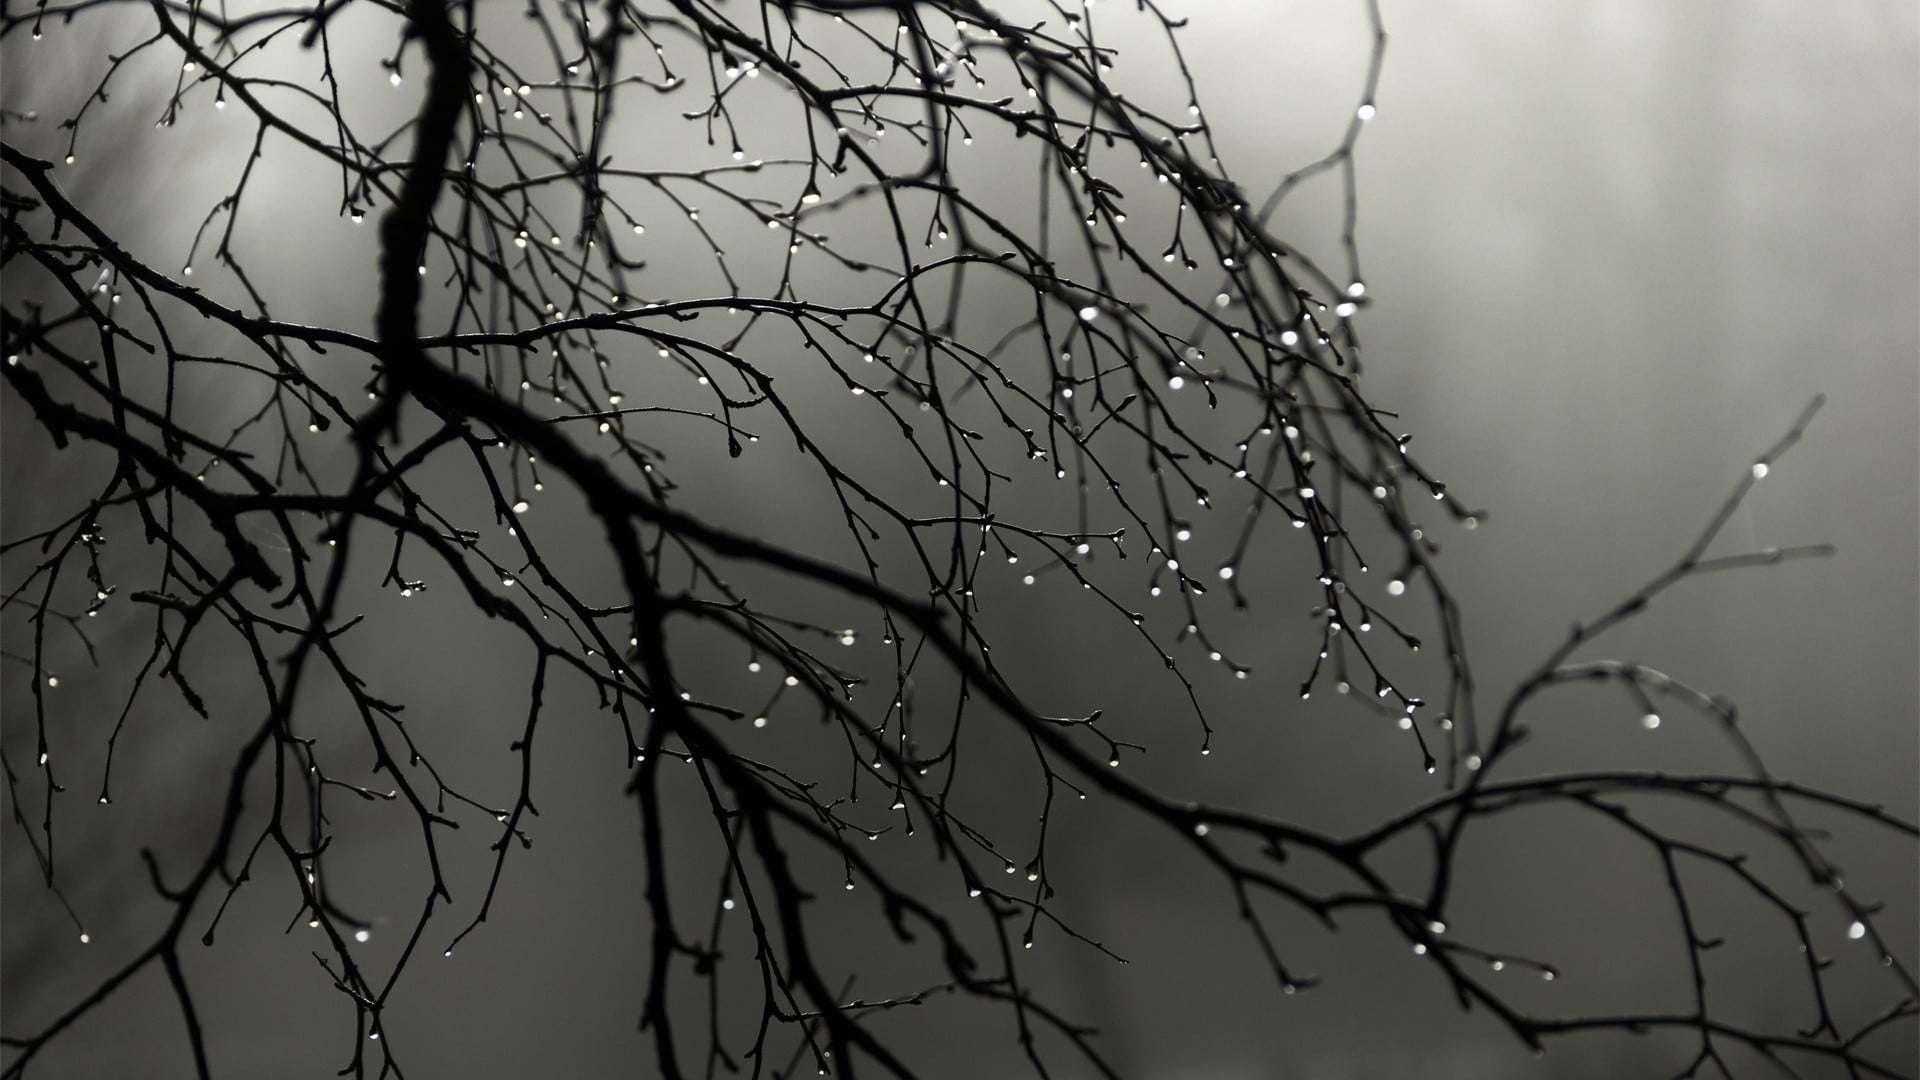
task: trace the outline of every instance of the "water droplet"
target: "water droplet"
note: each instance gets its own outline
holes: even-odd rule
[[[59,685],[59,678],[53,675],[49,675],[46,680],[46,685],[50,688],[57,688]]]
[[[730,897],[723,900],[721,905],[723,909],[729,911],[734,910],[735,906],[735,901]]]
[[[368,929],[363,928],[356,931],[354,936],[356,941],[364,944],[370,940],[371,934]]]
[[[1751,476],[1756,480],[1766,477],[1770,471],[1769,465],[1765,462],[1756,462],[1751,469]]]
[[[530,504],[525,500],[519,500],[514,503],[511,508],[513,513],[518,514],[525,514],[530,508]]]
[[[396,70],[390,73],[389,81],[391,86],[397,87],[402,85],[403,79],[402,75]]]
[[[1847,935],[1849,939],[1858,940],[1865,936],[1867,928],[1863,922],[1855,920],[1847,929]]]
[[[1358,120],[1365,122],[1374,118],[1377,113],[1376,107],[1370,102],[1361,105],[1356,111],[1356,116]]]
[[[1645,729],[1650,730],[1656,729],[1661,725],[1662,719],[1657,713],[1650,712],[1642,716],[1640,723]]]
[[[90,934],[83,932],[79,935],[79,941],[83,944],[89,944],[91,940]]]

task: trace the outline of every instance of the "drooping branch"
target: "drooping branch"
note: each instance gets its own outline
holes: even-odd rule
[[[1881,938],[1877,905],[1842,886],[1809,813],[1836,813],[1869,834],[1914,835],[1899,815],[1782,779],[1743,737],[1728,702],[1644,664],[1579,658],[1580,651],[1684,579],[1824,553],[1819,547],[1708,554],[1742,498],[1804,431],[1811,409],[1755,465],[1677,564],[1562,643],[1490,713],[1477,713],[1460,598],[1444,585],[1419,505],[1479,521],[1424,465],[1361,378],[1356,146],[1375,108],[1387,36],[1370,2],[1367,73],[1338,144],[1270,189],[1227,170],[1176,20],[1156,5],[1051,5],[1004,14],[971,1],[533,4],[511,25],[482,4],[340,2],[235,15],[176,0],[78,0],[0,17],[0,36],[144,20],[55,138],[8,120],[4,385],[55,451],[105,471],[51,494],[24,537],[6,539],[9,626],[27,625],[40,771],[5,770],[19,828],[56,891],[56,785],[48,751],[61,633],[106,667],[88,632],[105,621],[151,637],[120,716],[173,722],[149,687],[170,682],[193,713],[219,718],[236,706],[189,682],[207,669],[244,676],[252,719],[221,744],[229,778],[198,831],[143,861],[167,927],[37,1034],[7,1037],[15,1077],[150,965],[165,972],[200,1075],[220,1030],[178,949],[190,923],[210,944],[230,905],[282,905],[324,940],[314,955],[356,1021],[347,1073],[400,1076],[407,1030],[388,1011],[420,956],[486,942],[551,772],[535,744],[565,685],[589,690],[615,730],[636,813],[648,955],[633,975],[654,1069],[669,1077],[793,1062],[913,1077],[925,1066],[886,1014],[968,998],[1006,1010],[1027,1066],[1044,1076],[1067,1055],[1116,1076],[1092,1030],[1036,988],[1027,951],[1056,937],[1112,958],[1120,953],[1066,916],[1048,846],[1059,804],[1087,797],[1164,836],[1224,890],[1282,995],[1314,986],[1276,909],[1324,930],[1370,922],[1432,962],[1459,1005],[1488,1009],[1526,1046],[1582,1032],[1682,1028],[1700,1037],[1690,1073],[1738,1046],[1773,1061],[1810,1053],[1857,1075],[1892,1075],[1862,1040],[1914,1016],[1912,965]],[[1206,672],[1252,676],[1219,624],[1289,575],[1313,592],[1305,655],[1280,657],[1304,696],[1329,685],[1420,748],[1408,771],[1442,790],[1351,834],[1156,790],[1129,763],[1150,747],[1125,701],[1065,714],[1013,663],[1019,590],[1086,599],[1089,624],[1184,699],[1204,754],[1230,722],[1204,706]],[[1501,972],[1559,976],[1555,963],[1459,933],[1463,846],[1485,820],[1577,808],[1650,856],[1670,898],[1690,1007],[1548,1017]],[[472,780],[404,710],[433,692],[371,677],[364,638],[396,604],[443,585],[457,595],[451,636],[485,620],[531,679],[495,719],[516,760],[503,790]],[[207,105],[245,122],[230,192],[215,195],[177,274],[61,171],[91,167],[90,131],[129,98],[161,102],[163,128]],[[1614,685],[1645,724],[1658,702],[1698,714],[1726,740],[1724,771],[1513,773],[1522,715],[1558,687]],[[1704,868],[1771,912],[1802,952],[1815,1022],[1794,1034],[1729,1020],[1706,958],[1709,894],[1683,868]],[[360,289],[361,319],[340,320],[260,265],[301,259],[295,227],[250,216],[285,160],[339,178],[339,205],[301,212],[380,224],[366,263],[338,275]],[[374,921],[334,899],[342,792],[405,826],[424,871],[397,959],[367,961]],[[1883,956],[1893,1003],[1849,1031],[1797,873]],[[932,974],[870,990],[827,929],[812,891],[823,881],[874,896],[877,935]],[[738,469],[767,469],[823,509],[824,539],[700,497]],[[1324,176],[1340,185],[1339,251],[1307,253],[1272,230],[1280,205]],[[382,80],[406,108],[370,107],[350,77],[347,10],[388,34]],[[1664,799],[1787,855],[1786,877],[1647,812]],[[484,889],[455,893],[450,833],[469,824],[486,838]],[[811,717],[809,751],[787,756],[756,732]],[[231,417],[180,389],[210,372],[237,405]],[[933,847],[932,876],[895,849],[862,843],[884,835]],[[1107,30],[1129,17],[1162,53],[1120,50]],[[352,738],[321,737],[316,698],[343,711]],[[716,650],[743,651],[747,676],[711,678]],[[989,828],[982,805],[1013,808],[1033,829]],[[709,858],[717,878],[688,881],[686,851]],[[118,727],[100,751],[103,805]],[[151,546],[104,543],[128,527]],[[163,56],[161,89],[137,81]]]

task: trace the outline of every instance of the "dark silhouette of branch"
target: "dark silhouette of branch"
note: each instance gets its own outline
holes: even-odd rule
[[[1357,142],[1371,117],[1388,39],[1371,0],[1368,74],[1339,143],[1259,198],[1226,170],[1180,39],[1188,27],[1156,5],[1040,5],[1014,16],[965,0],[531,4],[517,16],[444,0],[348,0],[231,15],[191,0],[66,0],[0,16],[5,41],[138,24],[140,36],[84,74],[91,91],[54,130],[10,113],[4,146],[5,386],[73,477],[23,536],[7,538],[9,662],[31,677],[37,769],[5,768],[15,829],[78,926],[56,837],[54,630],[132,674],[113,733],[82,757],[107,786],[122,728],[170,722],[165,693],[220,727],[224,757],[217,813],[174,849],[141,852],[166,925],[46,1026],[4,1037],[13,1078],[150,966],[165,973],[199,1076],[218,1072],[182,935],[209,945],[235,900],[276,904],[320,936],[313,955],[355,1019],[343,1074],[403,1076],[429,1055],[388,1012],[410,969],[486,933],[552,777],[535,749],[562,685],[586,688],[615,725],[637,817],[648,960],[633,982],[657,1074],[923,1073],[929,1065],[883,1016],[970,998],[1005,1010],[1030,1069],[1122,1073],[1095,1033],[1030,980],[1026,951],[1056,938],[1120,959],[1058,906],[1048,847],[1057,800],[1098,798],[1222,883],[1281,995],[1314,987],[1275,911],[1333,930],[1367,917],[1433,964],[1460,1007],[1486,1009],[1528,1047],[1584,1032],[1685,1029],[1699,1045],[1676,1075],[1735,1071],[1737,1046],[1789,1071],[1803,1057],[1861,1076],[1897,1075],[1863,1040],[1916,1014],[1913,967],[1881,936],[1878,904],[1848,889],[1811,820],[1836,815],[1864,833],[1916,835],[1895,813],[1779,777],[1741,733],[1732,703],[1638,661],[1581,658],[1594,641],[1688,578],[1826,554],[1824,546],[1709,554],[1740,502],[1808,428],[1817,400],[1752,467],[1679,561],[1549,651],[1479,727],[1463,617],[1416,510],[1429,502],[1468,528],[1482,519],[1427,470],[1360,379]],[[1312,642],[1288,670],[1415,737],[1407,767],[1443,791],[1351,833],[1162,793],[1127,767],[1148,749],[1106,712],[1051,716],[1044,688],[993,652],[1022,589],[1076,596],[1122,658],[1166,672],[1202,755],[1215,748],[1201,680],[1250,676],[1217,627],[1278,575],[1312,584]],[[1684,1008],[1549,1016],[1513,976],[1559,977],[1554,963],[1455,935],[1463,845],[1496,818],[1564,808],[1605,821],[1659,864],[1690,992]],[[464,602],[448,634],[496,630],[528,677],[526,698],[506,704],[516,779],[504,792],[461,774],[360,662],[387,606],[443,587]],[[234,186],[211,203],[177,272],[162,269],[89,186],[95,128],[130,96],[170,129],[211,108],[245,132]],[[1724,770],[1522,773],[1512,757],[1547,694],[1597,681],[1654,728],[1663,706],[1699,716],[1725,741]],[[1811,1023],[1788,1033],[1725,1014],[1708,961],[1711,892],[1682,867],[1709,871],[1773,914],[1803,955]],[[417,835],[424,872],[395,958],[364,960],[375,923],[329,891],[342,792]],[[260,164],[289,158],[339,184],[336,217],[378,221],[370,262],[345,271],[357,318],[340,319],[294,233],[261,216]],[[892,947],[938,970],[908,985],[854,983],[815,902],[820,881],[871,893]],[[831,511],[832,536],[714,509],[716,478],[782,468]],[[1863,1025],[1840,1014],[1816,925],[1836,915],[1881,957],[1886,1006]],[[1339,252],[1316,258],[1271,231],[1284,199],[1325,175],[1343,195]],[[455,829],[488,845],[485,889],[457,896],[447,868]],[[1777,852],[1788,871],[1672,823],[1681,805]],[[372,103],[347,73],[372,41],[405,110]],[[891,832],[934,851],[942,886],[866,840]],[[783,756],[754,733],[810,714],[815,750]],[[98,625],[138,628],[144,663],[92,650]],[[1108,44],[1107,26],[1129,17],[1161,51],[1145,61]],[[972,747],[995,738],[1021,746],[1024,788]],[[347,715],[370,769],[322,732],[321,709]],[[982,800],[1031,814],[1032,836],[989,827]],[[677,852],[694,844],[720,877],[696,886]],[[1390,615],[1382,597],[1425,595],[1428,614]],[[714,676],[721,649],[743,654],[750,678]],[[212,378],[244,414],[196,398]],[[1412,628],[1432,624],[1438,663]],[[1156,64],[1160,87],[1126,79]]]

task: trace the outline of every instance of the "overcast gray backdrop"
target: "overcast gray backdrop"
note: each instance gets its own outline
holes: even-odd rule
[[[1817,392],[1830,400],[1808,437],[1758,488],[1726,532],[1723,551],[1832,541],[1835,558],[1687,584],[1622,633],[1610,653],[1643,660],[1740,701],[1747,733],[1787,775],[1916,814],[1916,657],[1920,655],[1920,378],[1920,18],[1911,2],[1384,2],[1390,46],[1375,118],[1360,143],[1361,249],[1372,307],[1360,321],[1373,395],[1404,413],[1427,463],[1490,519],[1476,531],[1445,530],[1443,565],[1464,605],[1480,686],[1493,699],[1574,619],[1592,616],[1676,558],[1748,464]],[[1456,1013],[1434,973],[1360,922],[1337,938],[1304,931],[1293,953],[1331,985],[1283,1000],[1258,964],[1222,890],[1194,871],[1162,867],[1118,817],[1078,822],[1051,857],[1083,885],[1062,903],[1132,963],[1124,968],[1058,941],[1030,958],[1070,1011],[1101,1025],[1111,1060],[1147,1078],[1637,1076],[1685,1044],[1564,1043],[1538,1061],[1483,1018]],[[494,927],[451,961],[414,969],[390,1023],[410,1025],[409,1070],[425,1077],[647,1075],[633,974],[644,956],[632,819],[601,732],[553,727],[538,844],[512,860]],[[1569,973],[1548,1009],[1675,1001],[1674,928],[1644,855],[1625,862],[1576,823],[1546,820],[1485,857],[1475,934],[1551,957]],[[1355,101],[1367,50],[1363,14],[1352,0],[1194,5],[1186,41],[1230,169],[1256,189],[1335,143]],[[1242,718],[1211,759],[1156,764],[1167,788],[1339,825],[1426,791],[1362,788],[1407,749],[1390,738],[1351,739],[1356,717],[1330,701],[1282,727],[1263,723],[1293,684],[1301,642],[1291,630],[1266,643],[1278,667],[1213,699]],[[194,962],[218,1063],[237,1076],[324,1076],[342,1063],[345,1015],[299,939],[278,937],[285,904],[238,908],[220,949]],[[121,861],[71,879],[97,939],[85,952],[35,885],[28,852],[12,830],[5,836],[4,994],[10,1034],[34,1028],[108,968],[144,925],[139,867],[99,821],[69,828],[66,842]],[[47,1061],[47,1076],[185,1075],[191,1063],[158,973],[99,1014]],[[396,650],[385,674],[421,712],[457,722],[480,714],[526,664],[477,636]],[[1529,764],[1575,766],[1636,753],[1684,764],[1712,742],[1678,721],[1650,735],[1622,702],[1570,695]],[[1062,701],[1094,704],[1124,685],[1100,657],[1111,648],[1036,610],[1031,641],[998,643],[1050,671]],[[1854,885],[1905,905],[1885,929],[1913,962],[1916,849],[1883,842],[1837,849]],[[1018,1069],[1004,1023],[966,1015],[919,1032],[958,1078]],[[8,403],[6,535],[28,523],[48,460],[40,434]],[[17,34],[8,40],[7,105],[57,116],[73,95],[23,69]],[[1328,251],[1337,205],[1332,190],[1303,197],[1276,230]],[[160,804],[206,761],[186,737],[149,748]],[[1800,1002],[1758,977],[1733,1012],[1800,1019]],[[5,741],[17,763],[31,746],[18,671],[7,668]],[[367,873],[413,865],[410,833],[361,839]],[[345,306],[366,303],[371,264],[332,270]],[[71,683],[65,690],[112,711],[121,691]],[[508,769],[491,735],[469,767]],[[1845,953],[1837,911],[1826,911],[1825,945]],[[1250,621],[1241,641],[1257,655],[1265,632]],[[746,504],[771,494],[729,478]],[[845,949],[866,947],[851,914]]]

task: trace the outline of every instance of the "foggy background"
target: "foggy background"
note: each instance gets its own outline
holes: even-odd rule
[[[1472,532],[1434,521],[1486,711],[1578,620],[1595,616],[1676,560],[1740,476],[1816,392],[1829,398],[1806,438],[1755,488],[1715,551],[1834,542],[1837,556],[1686,582],[1588,654],[1638,659],[1740,703],[1743,729],[1779,775],[1885,805],[1909,821],[1920,811],[1916,670],[1920,647],[1920,14],[1908,3],[1409,3],[1383,4],[1391,45],[1359,156],[1361,272],[1374,303],[1358,320],[1371,396],[1401,413],[1425,462],[1487,520]],[[1694,1045],[1684,1036],[1562,1039],[1539,1060],[1480,1012],[1460,1014],[1440,978],[1377,923],[1356,917],[1336,936],[1276,913],[1288,963],[1326,979],[1311,994],[1280,995],[1221,884],[1123,813],[1091,806],[1061,810],[1049,848],[1064,915],[1131,962],[1124,967],[1055,935],[1022,959],[1062,1011],[1103,1029],[1099,1046],[1124,1074],[1156,1079],[1637,1076],[1685,1062]],[[456,905],[429,932],[386,1016],[410,1076],[651,1076],[651,1049],[635,1030],[646,945],[634,812],[604,719],[577,688],[561,692],[542,732],[534,847],[512,852],[490,922],[447,960],[434,954],[471,917],[491,865],[486,836],[444,835]],[[1309,641],[1303,608],[1265,602],[1227,625],[1254,678],[1199,681],[1222,730],[1208,759],[1142,659],[1053,596],[1014,602],[995,641],[997,657],[1063,713],[1125,702],[1167,704],[1169,717],[1123,720],[1155,750],[1137,767],[1167,794],[1260,809],[1328,829],[1355,828],[1437,791],[1401,737],[1330,693],[1294,700]],[[1477,944],[1553,961],[1563,978],[1524,996],[1540,1012],[1685,1007],[1685,954],[1652,857],[1569,813],[1485,824],[1452,932]],[[16,825],[5,832],[4,1001],[9,1035],[35,1032],[143,942],[156,912],[128,831],[200,828],[195,794],[225,784],[224,741],[184,714],[150,717],[116,769],[114,817],[98,813],[80,767],[62,804],[64,880],[95,942],[84,949],[39,882]],[[1230,171],[1259,192],[1338,142],[1362,86],[1369,40],[1356,3],[1194,4],[1184,43]],[[286,884],[261,875],[227,916],[217,947],[187,952],[218,1076],[324,1076],[346,1063],[351,1014],[312,959]],[[529,660],[495,630],[433,619],[460,606],[446,594],[400,615],[362,668],[437,743],[436,762],[507,794]],[[1536,741],[1507,773],[1632,763],[1677,770],[1727,758],[1705,721],[1673,711],[1659,732],[1643,732],[1625,694],[1568,688],[1534,706]],[[88,152],[112,160],[119,139],[153,163],[131,187],[109,169],[73,178],[169,266],[233,167],[147,135],[138,115]],[[30,1071],[45,1076],[189,1075],[191,1064],[175,1006],[156,968],[63,1038]],[[418,835],[406,818],[334,799],[342,903],[405,927],[417,907]],[[939,998],[901,1018],[935,1076],[1024,1075],[1007,1017]],[[1850,826],[1829,850],[1858,894],[1894,905],[1878,928],[1913,962],[1916,846]],[[371,231],[299,238],[316,317],[363,326],[372,305]],[[4,416],[5,536],[42,525],[62,461],[11,395]],[[778,471],[681,475],[702,508],[809,534],[832,516],[784,497]],[[1789,955],[1730,957],[1716,1008],[1785,1029],[1810,1019]],[[819,905],[861,993],[886,993],[896,945],[822,859]],[[14,32],[5,41],[7,108],[64,117],[82,93]],[[1334,250],[1338,185],[1322,182],[1285,208],[1273,231],[1311,251]],[[82,678],[79,659],[63,663],[62,707],[79,716],[117,715],[125,683]],[[17,664],[5,668],[6,746],[15,766],[31,760],[31,714]],[[1793,949],[1788,928],[1732,898],[1719,931]],[[1832,904],[1814,907],[1817,942],[1855,968],[1871,964]],[[1862,970],[1846,1016],[1893,996]],[[54,158],[62,139],[10,129],[7,137]],[[375,933],[366,956],[390,963],[403,935]],[[692,678],[738,678],[730,653]],[[1910,1024],[1893,1065],[1919,1068]]]

